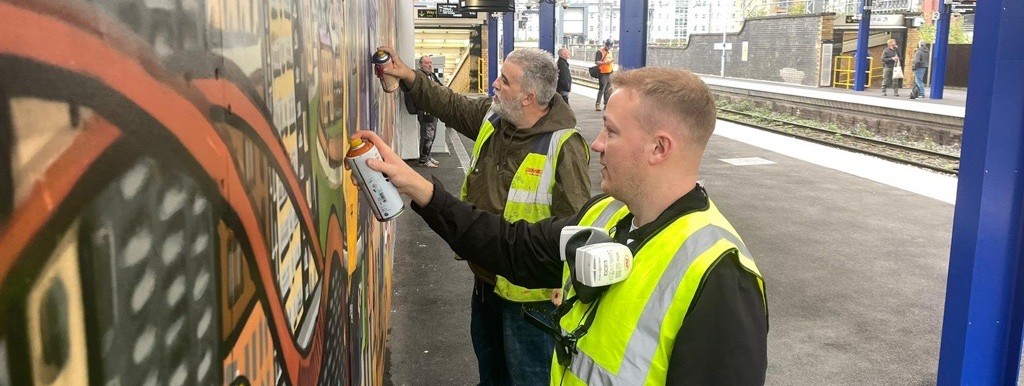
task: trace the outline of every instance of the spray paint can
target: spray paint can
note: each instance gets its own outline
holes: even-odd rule
[[[399,89],[399,79],[393,76],[384,73],[384,69],[388,66],[392,65],[392,60],[391,56],[387,51],[379,50],[372,55],[371,62],[374,64],[376,76],[380,79],[383,90],[387,93],[392,93]]]
[[[397,217],[404,209],[404,203],[398,191],[383,173],[372,169],[367,164],[367,160],[372,158],[381,159],[379,151],[371,143],[356,139],[350,141],[350,148],[346,155],[346,161],[359,184],[361,192],[370,204],[372,212],[377,220],[383,222]]]

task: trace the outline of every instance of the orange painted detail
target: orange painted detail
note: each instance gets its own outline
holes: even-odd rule
[[[238,216],[246,234],[250,239],[260,281],[270,298],[279,299],[267,249],[252,206],[238,172],[230,159],[228,148],[205,115],[188,99],[175,89],[160,81],[136,60],[112,47],[106,41],[54,18],[0,3],[0,37],[0,52],[30,59],[96,78],[134,103],[168,129],[218,186],[223,197]],[[92,154],[93,161],[104,149],[93,141],[86,142],[79,138],[47,172],[47,179],[53,179],[51,188],[31,197],[34,206],[20,205],[9,224],[20,224],[17,231],[2,230],[0,241],[0,279],[6,274],[18,253],[42,225],[44,220],[23,221],[24,216],[36,215],[36,210],[52,214],[52,205],[46,203],[65,196],[78,177],[88,168],[89,162],[83,162],[83,154]],[[300,384],[300,373],[309,374],[305,381],[316,380],[318,372],[310,370],[320,365],[319,348],[304,356],[296,346],[280,301],[271,301],[269,307],[273,327],[271,332],[281,343],[281,357],[291,384]],[[36,224],[33,229],[26,229],[23,223]],[[77,169],[77,174],[62,169]],[[9,250],[7,245],[20,245]],[[8,237],[13,239],[11,244],[6,243]]]
[[[200,90],[209,101],[224,108],[231,106],[232,113],[239,116],[251,126],[273,155],[277,164],[281,166],[282,178],[292,192],[303,192],[300,186],[283,147],[274,134],[270,125],[250,100],[235,84],[222,80],[201,79],[191,82],[195,87]],[[301,194],[295,194],[294,204],[308,231],[314,229],[312,218],[306,198]],[[309,232],[310,242],[315,257],[323,268],[324,254],[320,247],[319,235],[314,232]]]
[[[83,125],[83,130],[63,154],[57,158],[36,183],[31,192],[23,202],[19,203],[6,223],[0,229],[0,283],[4,282],[8,272],[29,242],[52,217],[55,213],[55,203],[63,202],[75,184],[87,170],[111,144],[121,136],[121,132],[109,122],[97,115],[93,115]]]

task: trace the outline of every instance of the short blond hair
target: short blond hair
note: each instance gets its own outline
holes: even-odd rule
[[[665,124],[672,125],[682,125],[680,132],[684,134],[690,145],[705,148],[714,130],[717,114],[714,98],[707,86],[701,79],[687,70],[659,67],[646,67],[614,73],[611,79],[613,89],[627,89],[637,93],[646,107],[636,112],[641,123],[648,128],[658,127]]]

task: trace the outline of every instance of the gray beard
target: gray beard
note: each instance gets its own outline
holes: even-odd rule
[[[525,114],[523,106],[514,102],[507,102],[495,100],[492,99],[491,111],[498,115],[503,119],[511,123],[518,128],[520,122],[522,122]]]

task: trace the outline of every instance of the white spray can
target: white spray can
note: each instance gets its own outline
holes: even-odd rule
[[[404,203],[399,193],[393,184],[381,172],[373,170],[368,166],[366,161],[372,158],[381,159],[379,151],[371,143],[356,139],[350,141],[350,148],[346,155],[346,161],[359,184],[363,196],[369,201],[373,214],[377,220],[383,222],[397,217],[404,209]]]

